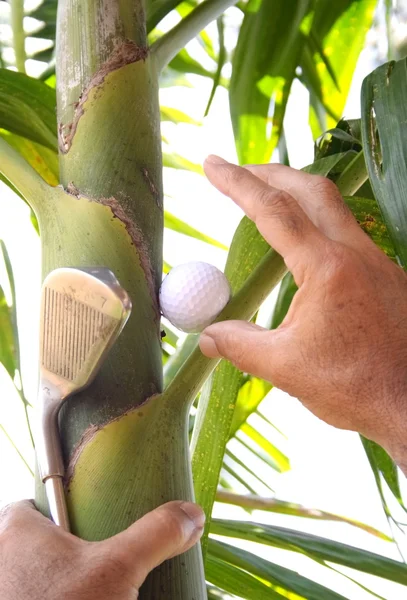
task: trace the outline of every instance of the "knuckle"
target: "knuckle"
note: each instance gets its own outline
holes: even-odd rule
[[[234,165],[223,165],[222,167],[224,171],[223,175],[229,187],[229,188],[233,188],[238,187],[245,178],[247,178],[248,174],[243,168],[238,167]]]
[[[329,206],[334,207],[338,214],[343,218],[349,218],[353,215],[345,203],[339,190],[335,183],[334,183],[329,179],[322,176],[314,175],[307,185],[308,189]]]
[[[295,202],[288,193],[279,190],[278,192],[266,194],[260,199],[259,203],[260,207],[256,219],[256,224],[261,228],[262,223],[270,220],[277,221],[286,232],[293,237],[299,238],[304,234],[305,223],[302,216],[293,202]]]
[[[319,175],[312,175],[307,184],[308,189],[319,195],[323,196],[327,196],[340,193],[337,187],[331,180],[326,177]]]
[[[288,206],[290,206],[292,202],[292,198],[286,191],[282,190],[275,190],[266,187],[262,187],[258,189],[256,197],[256,203],[260,212],[263,211],[268,211],[271,209],[277,210],[286,211]]]

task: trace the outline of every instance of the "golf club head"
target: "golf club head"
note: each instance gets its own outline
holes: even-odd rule
[[[55,476],[64,477],[64,468],[61,453],[58,428],[58,413],[64,401],[71,395],[87,387],[95,377],[107,354],[122,330],[131,312],[131,302],[127,293],[120,285],[113,273],[105,267],[93,268],[60,268],[53,271],[45,278],[42,288],[40,311],[40,382],[39,395],[40,423],[37,448],[38,459],[42,480]]]
[[[60,268],[53,271],[45,278],[42,288],[40,330],[40,361],[41,379],[45,379],[60,390],[62,397],[75,393],[86,387],[91,383],[109,351],[123,328],[130,314],[131,304],[129,296],[109,269],[101,267],[84,269],[68,268]]]

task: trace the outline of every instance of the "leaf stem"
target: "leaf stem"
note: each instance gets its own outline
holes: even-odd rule
[[[26,56],[25,47],[25,35],[23,22],[24,18],[24,0],[10,0],[11,16],[11,25],[13,37],[13,44],[15,56],[15,63],[18,71],[24,73],[26,72],[25,67]]]
[[[31,207],[36,213],[38,218],[38,213],[40,208],[52,193],[53,188],[47,185],[29,164],[23,159],[21,155],[8,144],[4,139],[0,138],[0,173],[23,198]]]
[[[180,50],[211,22],[219,17],[229,7],[236,4],[237,0],[206,0],[200,4],[186,17],[177,25],[152,45],[151,50],[152,56],[154,57],[158,72],[162,71],[165,66],[172,60]]]
[[[287,270],[282,257],[272,249],[270,249],[243,285],[216,319],[216,322],[234,319],[243,319],[247,320],[251,318],[265,299],[280,281]],[[217,365],[220,359],[212,359],[205,357],[197,346],[183,364],[162,395],[170,402],[184,403],[191,403],[207,378]]]
[[[347,166],[338,178],[336,184],[343,196],[353,196],[357,191],[365,182],[368,178],[368,174],[363,151],[360,151],[355,157]]]

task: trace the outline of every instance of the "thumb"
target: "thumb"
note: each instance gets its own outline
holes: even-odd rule
[[[231,320],[212,324],[202,332],[199,342],[200,348],[203,354],[212,358],[222,357],[230,361],[240,370],[268,380],[272,379],[273,364],[272,356],[278,354],[273,352],[280,332],[265,329],[255,324],[243,321],[235,321]]]
[[[204,511],[197,505],[192,503],[180,501],[174,501],[163,505],[147,514],[137,521],[126,530],[104,542],[109,548],[115,559],[125,566],[135,586],[141,585],[150,571],[167,559],[182,553],[191,548],[200,538],[202,534],[205,520]]]

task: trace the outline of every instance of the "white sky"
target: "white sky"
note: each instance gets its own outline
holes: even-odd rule
[[[261,408],[288,437],[284,450],[290,456],[292,469],[272,480],[277,497],[353,518],[389,532],[369,467],[356,434],[338,431],[315,418],[294,399],[276,390]],[[35,403],[36,385],[36,341],[32,324],[37,313],[40,281],[40,243],[30,223],[28,208],[3,185],[0,189],[0,238],[5,241],[14,267],[18,299],[18,314],[23,356],[24,381],[29,399]],[[242,213],[236,206],[213,189],[203,177],[190,173],[165,169],[166,208],[195,227],[223,242],[229,244]],[[210,115],[200,127],[164,123],[162,129],[175,151],[200,164],[208,153],[216,153],[230,160],[237,160],[229,117],[227,92],[221,87],[217,92]],[[326,522],[309,522],[296,518],[256,512],[251,519],[305,530],[365,548],[398,559],[396,547],[345,525]],[[313,151],[311,134],[308,125],[308,100],[306,90],[296,83],[289,103],[286,121],[286,132],[292,166],[300,168],[312,161]],[[33,495],[32,478],[14,450],[0,430],[0,504]],[[21,404],[4,372],[0,372],[0,421],[10,434],[29,463],[33,466],[33,456],[24,422]],[[372,597],[350,582],[326,573],[303,557],[287,557],[285,552],[258,546],[256,552],[331,586],[351,600],[363,600]],[[166,230],[165,234],[164,257],[172,265],[183,262],[186,255],[191,260],[204,260],[223,268],[226,257],[225,252]],[[193,76],[194,88],[166,88],[161,91],[161,103],[180,109],[201,121],[211,84]],[[359,92],[362,79],[373,67],[371,50],[362,53],[345,113],[348,118],[359,117]],[[375,578],[357,575],[358,579],[389,600],[405,599],[405,588]],[[247,518],[247,514],[239,509],[217,505],[215,516]],[[5,277],[0,266],[0,281]],[[406,540],[401,540],[407,554]]]

